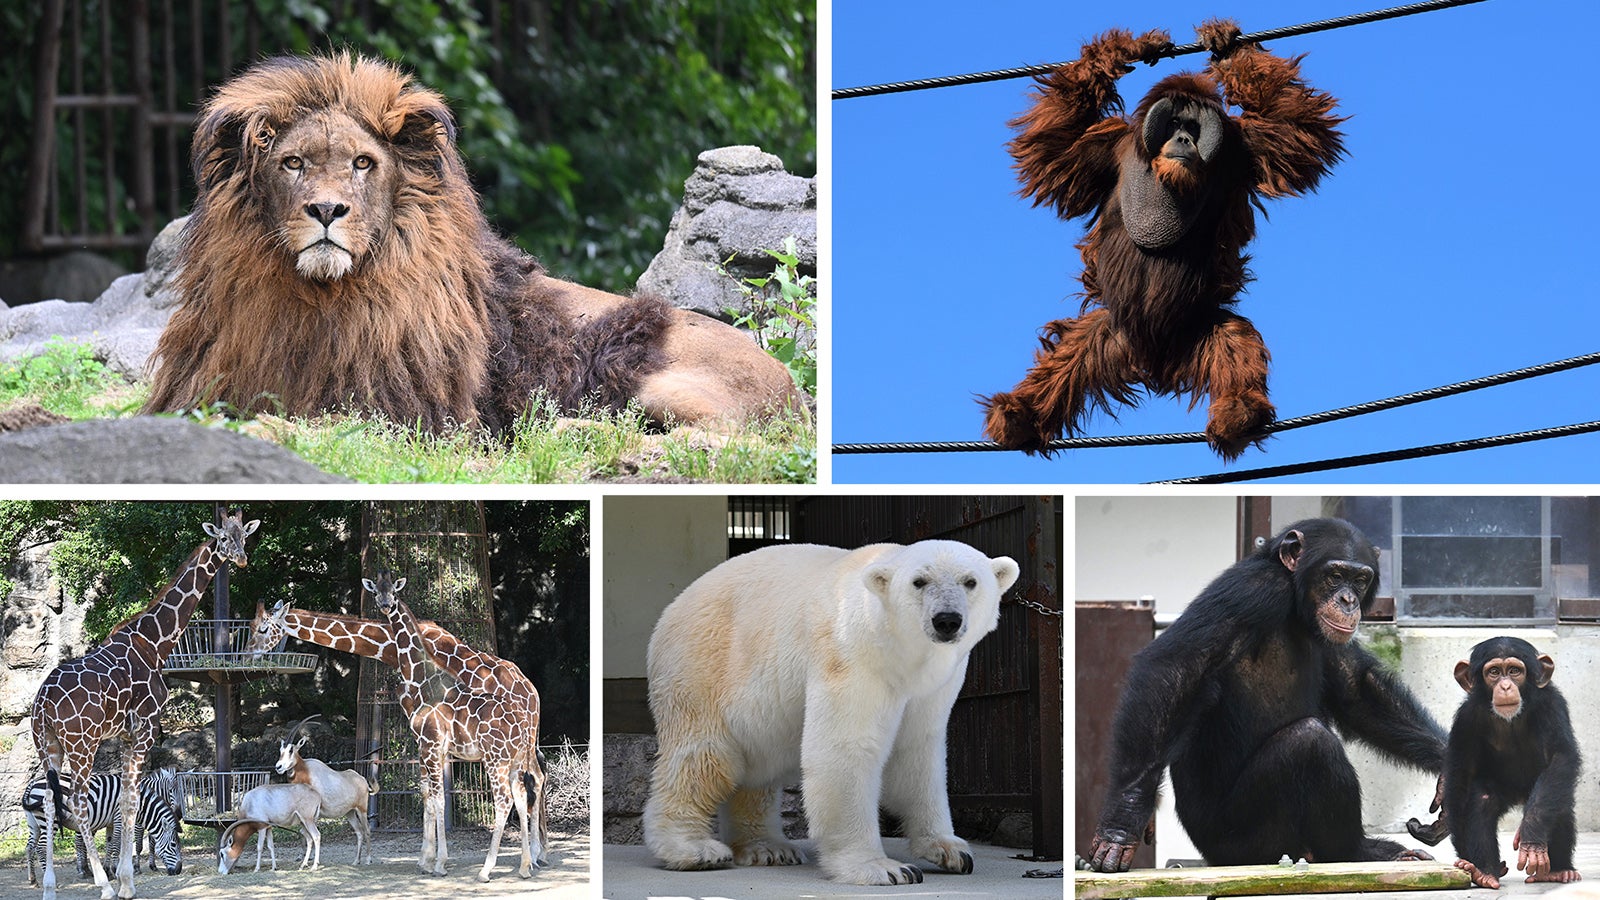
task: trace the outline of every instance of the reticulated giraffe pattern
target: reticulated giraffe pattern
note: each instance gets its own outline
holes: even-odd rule
[[[42,682],[31,709],[32,736],[52,791],[60,791],[60,772],[67,771],[75,775],[66,806],[78,822],[88,820],[88,783],[96,751],[104,740],[125,736],[119,812],[122,824],[115,893],[96,854],[90,854],[90,866],[103,900],[133,898],[133,841],[138,805],[137,785],[144,758],[153,745],[161,712],[169,695],[160,670],[217,570],[230,561],[241,567],[246,565],[245,539],[259,527],[259,519],[245,524],[236,510],[226,517],[221,527],[205,523],[203,528],[211,538],[192,552],[175,577],[144,610],[116,627],[102,643],[81,658],[61,663]],[[54,900],[57,886],[53,852],[46,851],[43,878],[44,899]],[[45,834],[54,834],[55,803],[45,803]]]
[[[423,706],[421,685],[427,653],[421,640],[419,625],[408,607],[395,596],[406,582],[385,572],[363,581],[393,629],[402,681],[402,707],[411,710],[410,723],[418,742],[422,773],[421,787],[424,798],[423,841],[419,866],[430,873],[443,876],[448,855],[445,822],[444,770],[450,758],[483,762],[494,795],[495,823],[479,880],[487,881],[497,858],[506,819],[514,808],[520,817],[522,848],[519,876],[530,878],[535,859],[544,858],[544,835],[539,834],[537,852],[532,846],[532,824],[540,818],[527,807],[530,791],[536,799],[543,793],[537,758],[537,715],[533,709],[507,694],[498,695],[471,691],[459,685],[450,689],[439,703]]]

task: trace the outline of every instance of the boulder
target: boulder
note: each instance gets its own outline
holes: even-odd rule
[[[815,276],[817,261],[816,181],[787,173],[780,158],[752,146],[735,146],[703,151],[685,185],[683,205],[673,216],[663,248],[637,282],[638,290],[659,293],[678,306],[730,321],[729,309],[744,312],[749,308],[739,282],[745,278],[763,278],[773,273],[774,261],[765,251],[782,251],[786,237],[794,237],[801,274]]]
[[[87,303],[56,299],[9,308],[0,305],[0,361],[9,361],[39,353],[51,339],[58,337],[89,345],[109,369],[130,380],[140,378],[178,299],[166,286],[171,276],[177,238],[186,219],[178,219],[168,225],[156,238],[147,254],[147,272],[117,278],[97,299]]]
[[[208,427],[184,420],[158,417],[137,417],[129,419],[99,419],[39,427],[0,435],[0,483],[241,483],[276,484],[346,483],[344,479],[325,473],[278,445],[217,427]]]

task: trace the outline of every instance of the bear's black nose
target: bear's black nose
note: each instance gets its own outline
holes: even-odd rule
[[[964,619],[959,613],[944,612],[933,615],[932,623],[935,630],[940,637],[948,639],[957,634],[961,628]]]

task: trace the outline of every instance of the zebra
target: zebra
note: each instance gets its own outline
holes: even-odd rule
[[[175,768],[162,768],[139,780],[139,810],[136,822],[134,868],[140,869],[140,854],[148,834],[152,872],[158,867],[157,858],[169,876],[182,871],[181,847],[179,842],[181,807],[175,789]],[[107,852],[111,860],[107,871],[115,869],[121,838],[121,818],[117,810],[123,780],[119,774],[98,773],[91,776],[88,790],[91,828],[79,828],[64,807],[66,791],[70,790],[71,775],[61,774],[60,780],[63,796],[58,798],[56,825],[74,831],[78,872],[81,878],[89,873],[87,854],[92,847],[92,834],[108,827]],[[53,851],[51,844],[41,838],[44,822],[44,805],[48,797],[47,780],[42,777],[32,783],[23,795],[22,806],[28,818],[29,836],[26,849],[30,885],[37,884],[36,865],[42,865],[44,853]]]

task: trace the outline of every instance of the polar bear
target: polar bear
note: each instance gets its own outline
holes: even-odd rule
[[[887,858],[879,829],[879,805],[900,817],[913,854],[949,872],[967,874],[974,867],[967,843],[954,835],[946,790],[946,732],[950,710],[962,684],[971,648],[998,624],[999,597],[1018,579],[1018,564],[1009,557],[992,558],[958,541],[931,540],[905,545],[879,544],[851,550],[815,545],[776,545],[730,559],[694,581],[663,613],[650,639],[647,662],[649,702],[657,727],[659,751],[643,821],[646,846],[671,869],[798,864],[804,857],[781,833],[780,789],[799,772],[811,834],[819,843],[821,868],[836,881],[862,885],[922,882],[919,867]],[[712,821],[720,811],[724,843],[713,831]]]

